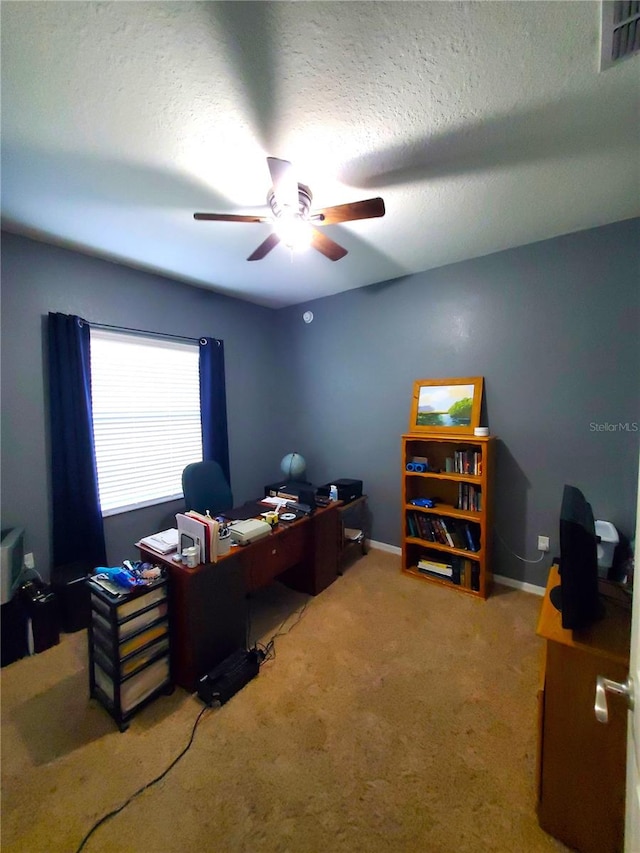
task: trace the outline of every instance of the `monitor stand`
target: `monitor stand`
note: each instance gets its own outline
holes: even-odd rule
[[[562,612],[562,588],[560,583],[550,590],[549,599],[553,606],[560,612]],[[596,613],[592,620],[593,621],[597,621],[603,618],[605,614],[605,608],[604,603],[600,597],[597,602]]]
[[[558,611],[562,611],[562,589],[560,583],[550,590],[549,597],[550,600],[553,605]]]

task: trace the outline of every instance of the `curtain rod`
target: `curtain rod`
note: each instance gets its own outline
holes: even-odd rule
[[[95,323],[86,321],[91,328],[119,331],[172,339],[200,343],[205,341],[204,337],[197,338],[172,334],[119,326],[100,323]],[[214,338],[219,345],[220,339]]]

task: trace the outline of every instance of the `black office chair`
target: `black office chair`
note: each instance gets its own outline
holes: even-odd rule
[[[187,464],[182,475],[182,484],[186,507],[186,510],[194,510],[204,515],[207,511],[214,516],[233,506],[233,499],[231,489],[219,464],[213,460]]]

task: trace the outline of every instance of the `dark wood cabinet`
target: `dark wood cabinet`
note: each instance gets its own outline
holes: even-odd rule
[[[305,555],[305,547],[308,536],[308,532],[303,525],[292,525],[279,531],[243,550],[244,570],[247,590],[252,592],[270,583],[289,568],[302,563]]]
[[[180,564],[168,565],[172,636],[172,663],[175,683],[192,693],[196,690],[198,679],[235,650],[246,645],[246,601],[243,556],[235,548],[229,557],[222,559],[216,564],[201,564],[192,569]]]

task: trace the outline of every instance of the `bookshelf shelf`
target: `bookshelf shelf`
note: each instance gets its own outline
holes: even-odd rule
[[[406,476],[410,478],[417,477],[415,478],[450,480],[480,484],[483,479],[479,476],[451,473],[444,473],[426,472],[422,473],[414,472],[405,472]]]
[[[402,573],[428,582],[446,586],[480,598],[486,598],[490,592],[492,578],[488,563],[491,543],[491,516],[494,437],[422,433],[402,435]],[[406,469],[407,464],[427,459],[428,470],[421,472]],[[429,497],[435,501],[434,507],[424,507],[411,502]]]
[[[410,504],[405,505],[405,511],[417,512],[434,515],[444,515],[456,518],[464,519],[475,522],[480,522],[482,518],[482,512],[471,510],[462,510],[452,505],[440,503],[435,508],[417,507]]]
[[[475,552],[468,550],[455,548],[431,541],[426,542],[428,550],[437,550],[442,552],[459,556],[472,560],[481,560],[482,556],[482,551]],[[407,537],[406,542],[414,545],[425,547],[425,540],[413,537]]]

